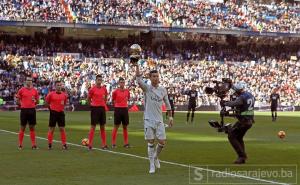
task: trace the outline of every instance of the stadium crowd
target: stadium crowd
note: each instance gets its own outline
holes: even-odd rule
[[[299,45],[257,45],[253,44],[241,45],[219,44],[202,42],[182,41],[180,48],[174,48],[175,43],[159,43],[159,47],[147,47],[143,53],[144,59],[139,62],[145,72],[154,68],[158,69],[161,75],[161,84],[172,89],[176,96],[177,105],[185,104],[187,100],[184,94],[195,83],[199,92],[198,105],[215,105],[217,101],[216,97],[205,95],[204,90],[205,86],[213,84],[205,83],[214,79],[219,80],[223,77],[228,77],[236,81],[245,81],[257,99],[257,106],[267,105],[272,90],[278,87],[281,97],[282,105],[300,105],[300,97],[296,90],[296,85],[299,81],[300,65],[299,60],[300,56]],[[69,40],[68,43],[64,40],[54,42],[46,39],[41,42],[40,38],[30,39],[25,37],[9,36],[5,35],[0,38],[0,96],[7,100],[13,100],[16,90],[22,86],[26,75],[31,75],[43,98],[52,88],[55,79],[63,79],[66,89],[70,96],[71,103],[75,104],[86,97],[88,89],[94,83],[96,74],[103,74],[104,82],[110,94],[117,85],[118,77],[125,77],[127,86],[131,89],[131,99],[129,103],[142,104],[142,92],[136,85],[133,78],[134,73],[127,61],[129,44],[122,39],[117,42],[111,42],[111,40],[93,40],[99,46],[94,48],[92,43],[87,45],[88,41]],[[91,53],[84,57],[73,52]],[[150,48],[162,48],[155,51]],[[108,43],[116,43],[117,47]],[[57,56],[49,57],[57,52]],[[96,53],[91,52],[92,47]]]
[[[209,1],[195,0],[120,0],[113,1],[109,0],[84,0],[38,1],[20,0],[8,1],[0,0],[0,19],[9,20],[25,20],[48,21],[73,21],[83,23],[96,24],[100,23],[111,24],[148,25],[159,25],[177,27],[201,27],[219,29],[239,29],[253,31],[284,32],[300,32],[300,4],[276,3],[266,4],[262,4],[256,1],[243,1],[229,0],[224,3],[213,3]]]
[[[237,1],[233,0],[222,3],[212,3],[208,1],[187,1],[166,0],[157,2],[157,8],[156,10],[167,25],[189,27],[204,27],[220,29],[244,29],[254,31],[284,32],[299,32],[300,28],[299,24],[300,20],[300,5],[291,5],[284,3],[277,4],[273,3],[268,5],[266,4],[261,4],[255,1],[241,1],[237,5]]]
[[[62,21],[66,22],[68,20],[67,17],[66,11],[63,5],[59,1],[55,0],[46,0],[48,1],[42,0],[0,0],[0,20],[15,20],[38,21]]]
[[[119,24],[129,24],[142,25],[157,24],[157,17],[154,12],[152,13],[152,9],[154,8],[149,1],[145,0],[137,1],[133,0],[111,1],[100,1],[90,0],[86,1],[82,0],[65,0],[69,5],[74,18],[79,22],[88,23],[94,23],[94,24],[98,23]]]

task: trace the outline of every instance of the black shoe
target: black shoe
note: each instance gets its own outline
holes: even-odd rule
[[[91,151],[92,150],[92,146],[88,146],[88,150]]]
[[[51,150],[52,148],[52,144],[50,142],[48,145],[48,150]]]
[[[132,147],[128,144],[126,144],[125,143],[124,148],[130,148]]]
[[[23,148],[22,144],[21,146],[20,144],[18,147],[18,150],[22,150]]]
[[[242,157],[240,157],[233,163],[236,164],[245,164],[246,162],[246,158]]]
[[[117,148],[116,144],[113,144],[112,146],[112,150],[113,149]]]
[[[66,144],[65,143],[62,147],[63,150],[67,150],[68,148]]]
[[[100,148],[103,150],[108,150],[109,149],[107,145],[103,146]]]
[[[32,148],[32,150],[37,150],[39,148],[35,145],[33,145]]]

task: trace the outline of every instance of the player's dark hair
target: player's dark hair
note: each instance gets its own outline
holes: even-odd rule
[[[149,74],[151,75],[149,75],[151,78],[152,74],[157,73],[159,72],[156,70],[151,70]]]
[[[98,74],[97,76],[96,74],[96,79],[99,78],[103,79],[102,78],[102,75]]]
[[[119,83],[121,81],[125,81],[125,79],[121,77],[119,79]]]

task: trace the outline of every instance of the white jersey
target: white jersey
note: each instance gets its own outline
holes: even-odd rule
[[[167,110],[171,110],[171,107],[168,99],[167,90],[163,87],[162,86],[154,87],[151,85],[146,84],[143,80],[142,77],[137,77],[137,81],[141,88],[143,89],[144,93],[144,108],[145,106],[144,115],[144,120],[148,120],[163,123],[162,108],[163,100],[165,104],[167,109]]]

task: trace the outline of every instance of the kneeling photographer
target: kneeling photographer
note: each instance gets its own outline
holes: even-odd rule
[[[221,106],[235,107],[235,116],[238,120],[232,127],[228,129],[228,138],[232,146],[236,152],[238,156],[238,159],[233,163],[238,164],[243,164],[246,162],[247,156],[245,151],[245,147],[244,143],[243,138],[247,131],[251,128],[253,123],[254,123],[254,107],[255,99],[253,95],[245,90],[245,84],[243,83],[237,83],[232,86],[232,88],[237,96],[236,100],[225,102],[226,101],[221,101]]]

